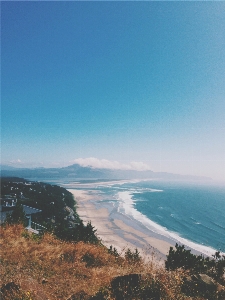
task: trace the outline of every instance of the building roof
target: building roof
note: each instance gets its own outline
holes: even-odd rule
[[[43,211],[32,207],[30,207],[25,205],[21,205],[23,206],[23,211],[24,211],[26,215],[30,215],[42,212]],[[6,219],[7,214],[11,214],[15,208],[15,206],[13,206],[8,208],[11,208],[11,210],[4,211],[2,212],[0,208],[0,224],[4,222]]]
[[[43,211],[32,207],[31,207],[24,205],[23,204],[23,209],[26,215],[27,215],[35,214],[41,212]]]

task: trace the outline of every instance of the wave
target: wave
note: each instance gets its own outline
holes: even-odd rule
[[[214,248],[193,242],[192,241],[185,238],[181,237],[178,233],[170,231],[167,228],[160,225],[156,223],[151,220],[146,216],[140,212],[135,208],[135,202],[132,197],[134,193],[129,190],[130,191],[121,191],[117,193],[117,198],[119,202],[118,209],[119,212],[123,214],[127,215],[138,221],[143,225],[149,230],[157,234],[167,238],[171,240],[171,243],[177,243],[182,244],[190,248],[207,256],[212,256],[217,251]]]

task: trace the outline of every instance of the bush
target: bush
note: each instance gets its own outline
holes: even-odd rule
[[[141,258],[140,253],[139,254],[137,247],[133,253],[129,248],[128,248],[126,252],[125,253],[125,259],[129,262],[135,263],[136,262],[140,262]]]
[[[17,203],[12,213],[11,214],[7,214],[6,218],[5,223],[11,224],[15,224],[20,223],[18,224],[23,224],[23,226],[26,226],[27,224],[27,220],[25,212],[23,211],[23,207],[22,205]]]
[[[134,297],[138,296],[139,295],[140,287],[140,281],[141,277],[140,274],[126,274],[128,275],[119,276],[114,278],[111,282],[111,290],[112,294],[115,298],[116,299],[122,299],[126,300],[135,299]]]
[[[59,224],[58,225],[55,229],[54,232],[57,237],[63,240],[68,241],[76,242],[83,241],[87,243],[91,243],[94,244],[99,242],[99,240],[96,234],[96,231],[90,222],[85,226],[81,220],[80,223],[74,228],[68,228],[66,222],[63,222]]]
[[[208,257],[204,258],[202,255],[197,256],[192,254],[190,250],[185,249],[184,245],[180,246],[177,243],[175,246],[176,249],[170,246],[169,254],[165,263],[166,270],[174,270],[180,268],[190,271],[195,274],[201,273],[205,273],[222,283],[224,283],[224,278],[223,278],[225,267],[225,256],[220,256],[220,252],[216,252],[212,259]]]
[[[116,248],[115,247],[113,248],[112,244],[108,250],[108,253],[116,257],[119,257],[119,254]]]
[[[148,284],[143,287],[141,292],[140,295],[140,299],[143,300],[148,300],[146,299],[152,300],[152,299],[156,300],[160,300],[160,282],[153,279],[152,280],[149,284]]]
[[[93,296],[89,299],[98,300],[105,300],[109,299],[122,300],[161,300],[160,287],[160,282],[153,279],[145,283],[141,278],[141,274],[128,274],[126,275],[120,276],[113,278],[109,287],[100,288],[100,290]]]
[[[211,271],[215,274],[212,274],[212,275],[215,279],[220,280],[224,283],[224,277],[223,277],[225,269],[225,255],[220,255],[220,253],[219,251],[215,253],[213,263],[213,267]]]
[[[109,290],[108,289],[103,287],[104,288],[100,288],[100,289],[94,296],[90,297],[90,300],[105,300],[110,299],[109,296],[110,298],[109,294]]]
[[[165,263],[165,266],[167,270],[174,270],[178,268],[182,268],[186,270],[189,269],[194,269],[197,271],[202,271],[205,267],[204,263],[205,261],[204,257],[202,255],[198,256],[192,254],[190,250],[186,250],[184,246],[185,245],[180,246],[176,243],[175,247],[176,249],[175,251],[173,247],[170,247],[169,254]]]
[[[103,266],[103,263],[100,258],[96,257],[92,254],[88,252],[82,256],[82,262],[83,260],[86,264],[86,267],[99,267]]]

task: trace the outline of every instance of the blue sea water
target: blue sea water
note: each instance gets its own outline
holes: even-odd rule
[[[100,196],[99,205],[104,206],[109,210],[117,210],[121,215],[125,215],[131,218],[131,220],[136,220],[146,228],[169,239],[189,247],[189,248],[210,256],[217,251],[225,252],[225,185],[221,185],[210,182],[206,183],[198,182],[173,181],[173,182],[150,180],[152,181],[119,182],[101,183],[97,181],[91,182],[89,186],[86,186],[85,181],[79,187],[79,182],[67,181],[62,180],[56,183],[68,188],[76,188],[97,193]]]
[[[217,185],[207,184],[186,183],[180,182],[144,181],[140,182],[119,184],[108,185],[110,186],[101,185],[96,188],[102,195],[105,202],[114,202],[120,212],[124,214],[129,215],[143,223],[143,225],[156,232],[173,238],[200,251],[208,248],[218,250],[225,252],[225,187]]]

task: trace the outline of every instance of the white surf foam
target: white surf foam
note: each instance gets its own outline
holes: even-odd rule
[[[138,221],[142,223],[145,227],[153,232],[162,236],[170,239],[172,244],[173,243],[177,243],[182,244],[186,246],[207,256],[211,256],[216,253],[216,249],[204,245],[198,244],[187,239],[183,238],[178,234],[174,232],[169,231],[168,229],[154,222],[138,211],[134,206],[135,202],[132,198],[132,192],[128,191],[124,191],[122,192],[118,192],[118,198],[119,202],[118,211],[123,214],[131,216],[133,219]]]

